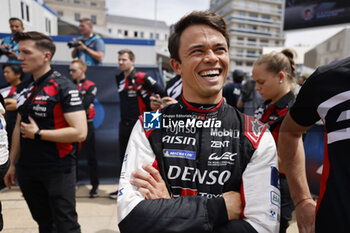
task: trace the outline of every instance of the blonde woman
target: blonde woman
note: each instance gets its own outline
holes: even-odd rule
[[[293,52],[289,48],[277,53],[275,52],[263,55],[257,59],[253,67],[253,78],[256,83],[255,88],[260,94],[264,100],[264,101],[255,112],[255,117],[268,125],[277,145],[278,145],[278,134],[281,123],[289,108],[294,103],[295,97],[293,92],[295,79],[295,67],[293,59]],[[288,227],[292,217],[291,215],[294,208],[293,202],[290,196],[286,177],[280,165],[279,169],[281,200],[281,208],[280,233],[284,233]],[[281,164],[279,158],[279,165]]]

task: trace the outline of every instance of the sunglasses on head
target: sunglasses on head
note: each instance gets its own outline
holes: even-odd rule
[[[75,69],[69,69],[69,72],[75,73],[77,70]]]

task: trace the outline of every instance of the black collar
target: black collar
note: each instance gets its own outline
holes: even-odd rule
[[[50,75],[54,72],[51,68],[49,71],[42,76],[36,80],[35,80],[33,84],[38,86],[46,79],[50,76],[52,76]]]
[[[181,105],[188,110],[197,112],[202,113],[208,113],[217,111],[222,105],[223,103],[223,97],[221,100],[218,104],[205,104],[191,103],[185,100],[184,96],[182,94],[182,99],[181,97],[179,101],[180,105]]]

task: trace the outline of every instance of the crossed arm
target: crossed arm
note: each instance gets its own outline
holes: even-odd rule
[[[271,147],[265,149],[261,149],[254,157],[243,175],[242,179],[250,179],[250,182],[245,182],[244,188],[245,192],[245,200],[248,207],[245,210],[244,219],[241,219],[242,207],[241,193],[231,192],[224,193],[222,197],[209,199],[207,197],[195,196],[186,196],[175,198],[170,198],[170,194],[159,172],[151,164],[155,163],[155,156],[139,122],[137,122],[130,137],[121,173],[119,188],[119,194],[117,204],[119,228],[121,232],[209,232],[231,233],[238,232],[242,233],[255,232],[277,232],[278,226],[277,221],[266,217],[266,210],[273,207],[269,204],[270,196],[270,166],[277,166],[277,159],[276,152],[272,136],[263,140],[267,140],[271,141]],[[255,186],[253,191],[251,184],[253,177],[263,181]],[[264,190],[262,195],[258,190]],[[278,189],[271,188],[277,192],[278,194]]]

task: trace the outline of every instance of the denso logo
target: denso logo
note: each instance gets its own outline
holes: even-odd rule
[[[211,128],[211,132],[210,134],[211,136],[224,137],[230,136],[232,138],[238,138],[239,136],[239,132],[238,130],[234,130],[230,129],[229,130],[225,129],[219,130],[215,128]]]
[[[176,144],[191,145],[192,143],[193,147],[196,143],[196,138],[184,136],[171,136],[167,135],[162,138],[162,142],[173,144]]]
[[[212,185],[217,184],[224,185],[225,182],[230,179],[232,173],[228,170],[220,171],[216,170],[212,170],[210,171],[206,170],[202,171],[197,168],[189,167],[183,167],[171,165],[169,168],[167,175],[168,179],[171,180],[179,179],[182,181],[198,182],[199,184],[203,184]]]
[[[224,160],[233,161],[231,162],[235,161],[235,156],[238,154],[236,153],[233,154],[229,152],[225,152],[224,154],[220,155],[220,156],[215,153],[212,153],[209,157],[208,159],[211,160],[219,161]]]

